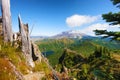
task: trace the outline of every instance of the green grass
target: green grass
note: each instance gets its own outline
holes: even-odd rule
[[[16,69],[24,75],[28,74],[30,72],[28,71],[39,72],[39,71],[45,73],[45,79],[49,80],[50,79],[51,79],[50,73],[51,75],[51,70],[49,69],[47,65],[43,60],[40,62],[36,61],[35,63],[35,67],[33,68],[31,68],[28,64],[27,66],[26,61],[21,50],[21,49],[13,47],[11,44],[12,43],[5,43],[1,40],[3,39],[0,39],[0,80],[16,80],[17,78],[14,72],[13,71],[13,67],[8,63],[11,62],[16,68]]]
[[[23,74],[27,74],[28,73],[27,70],[29,70],[29,66],[26,65],[26,61],[21,51],[22,50],[17,49],[12,46],[11,47],[11,43],[4,43],[2,40],[2,38],[0,38],[0,80],[16,80],[16,76],[14,72],[13,73],[13,69],[12,66],[8,63],[10,62],[15,66],[17,70],[21,72]]]
[[[46,79],[44,80],[48,79],[46,80],[51,80],[51,73],[52,75],[51,68],[50,70],[48,66],[43,60],[39,63],[35,62],[35,66],[36,65],[33,69],[33,72],[44,72],[45,74],[45,78],[44,76],[42,80]]]

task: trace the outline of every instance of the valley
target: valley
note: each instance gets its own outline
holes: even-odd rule
[[[87,57],[94,53],[96,46],[103,46],[109,49],[111,50],[109,51],[116,51],[117,54],[117,50],[119,54],[119,51],[118,51],[120,48],[120,43],[113,41],[108,40],[110,39],[104,39],[97,37],[90,37],[90,36],[87,38],[83,36],[83,38],[82,39],[76,38],[65,38],[67,37],[58,39],[54,38],[56,39],[47,38],[39,41],[36,41],[36,43],[39,47],[41,51],[42,52],[46,55],[52,65],[54,65],[58,63],[58,60],[61,55],[63,52],[65,48],[67,48],[71,50],[76,51],[76,53],[84,55],[86,57]]]
[[[82,39],[76,38],[68,38],[50,39],[45,39],[38,41],[36,41],[36,43],[39,47],[39,48],[43,54],[43,55],[47,57],[50,63],[53,67],[58,73],[68,75],[70,79],[71,78],[73,77],[80,80],[85,80],[94,79],[95,76],[99,76],[102,80],[105,80],[109,78],[109,80],[113,80],[112,79],[111,75],[113,71],[113,74],[114,77],[117,74],[115,70],[113,69],[117,69],[120,67],[119,56],[120,58],[120,43],[119,43],[115,41],[110,41],[110,39],[102,39],[99,37],[93,37],[85,38],[83,37]],[[111,74],[107,74],[108,71],[103,71],[106,70],[112,71],[112,72],[109,73]],[[111,67],[110,68],[106,66],[110,66],[111,64]],[[118,70],[118,74],[120,71],[120,70]],[[103,76],[107,78],[102,78]],[[114,80],[118,80],[117,78]],[[118,68],[117,67],[118,65]]]

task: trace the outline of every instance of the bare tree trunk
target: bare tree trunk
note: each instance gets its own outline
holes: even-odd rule
[[[32,55],[31,44],[29,34],[28,25],[27,24],[23,24],[21,20],[20,16],[18,17],[19,23],[19,27],[21,36],[22,46],[22,50],[26,58],[28,64],[32,67],[34,67],[35,66],[33,60],[32,59]]]
[[[3,31],[4,41],[7,42],[12,42],[13,38],[12,40],[12,31],[11,18],[10,5],[10,0],[2,0],[2,23]]]
[[[0,36],[2,36],[2,17],[0,15]]]

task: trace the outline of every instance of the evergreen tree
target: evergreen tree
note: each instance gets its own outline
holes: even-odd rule
[[[110,22],[110,25],[120,25],[120,12],[116,13],[109,12],[108,14],[103,14],[102,16],[104,21],[105,20],[107,21],[105,22]],[[120,31],[115,32],[111,31],[103,30],[94,30],[95,34],[98,35],[107,35],[102,38],[104,38],[111,37],[113,41],[114,40],[120,41]],[[115,5],[119,8],[120,8],[120,0],[110,0],[114,3],[112,4]]]

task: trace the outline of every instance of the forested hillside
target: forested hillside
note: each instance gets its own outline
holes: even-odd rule
[[[42,53],[47,56],[49,60],[52,65],[56,65],[58,62],[59,57],[60,57],[63,52],[65,48],[71,49],[72,50],[77,52],[75,53],[81,54],[86,57],[90,56],[89,55],[94,53],[96,46],[103,46],[107,48],[112,52],[119,53],[120,45],[120,43],[119,43],[115,41],[111,41],[108,39],[95,38],[87,39],[79,39],[75,38],[77,39],[61,38],[63,39],[47,39],[40,41],[35,42],[37,43]]]
[[[120,69],[120,61],[120,46],[119,42],[114,41],[110,41],[110,39],[93,38],[87,39],[73,39],[64,38],[60,39],[47,39],[40,41],[35,42],[38,44],[40,49],[43,53],[48,59],[49,61],[53,66],[59,73],[63,74],[63,73],[69,76],[69,78],[75,78],[81,80],[91,80],[97,78],[100,80],[107,80],[105,79],[114,80],[119,80],[119,76],[118,76],[120,72],[119,67]]]

